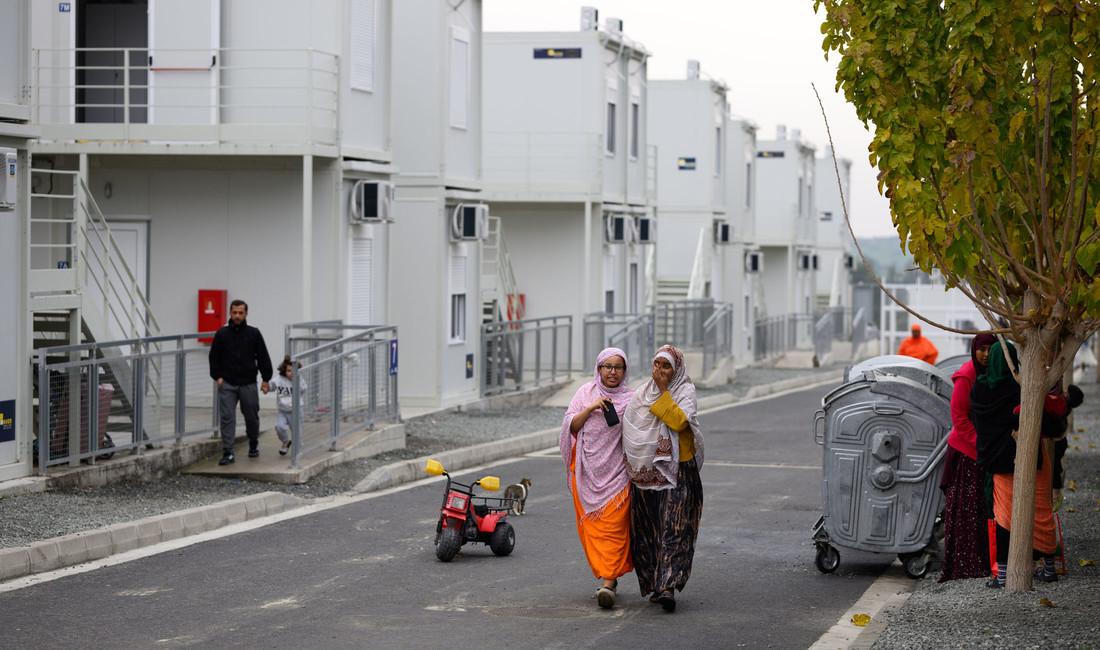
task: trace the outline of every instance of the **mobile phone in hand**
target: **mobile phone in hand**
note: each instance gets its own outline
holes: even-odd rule
[[[617,414],[613,403],[607,402],[604,408],[604,414],[607,425],[612,426],[619,424],[620,420]]]

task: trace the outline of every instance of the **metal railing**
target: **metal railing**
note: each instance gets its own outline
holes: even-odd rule
[[[131,48],[36,48],[32,50],[33,120],[43,127],[43,136],[58,140],[89,139],[224,142],[282,142],[336,144],[339,127],[339,56],[314,49],[209,48],[205,49]]]
[[[138,454],[144,447],[172,441],[180,445],[185,437],[208,434],[217,430],[218,416],[215,383],[209,378],[208,349],[196,340],[214,333],[197,333],[40,348],[35,366],[38,395],[36,456],[39,474],[46,475],[48,467],[85,461],[93,463],[101,456],[127,450]]]
[[[617,347],[625,352],[632,367],[644,367],[648,364],[654,353],[653,322],[653,313],[633,314],[611,314],[600,312],[585,315],[583,329],[584,335],[582,368],[594,365],[599,352],[608,347]]]
[[[291,468],[298,468],[301,457],[322,449],[336,451],[339,439],[382,421],[395,420],[399,417],[397,374],[397,327],[345,325],[335,321],[287,325],[287,349],[291,351],[292,363],[301,364],[295,371],[292,383]],[[352,331],[349,335],[332,339],[331,334],[337,331]],[[294,329],[304,330],[304,334],[293,336]]]
[[[853,358],[855,358],[861,346],[869,339],[871,334],[867,317],[867,313],[864,308],[860,308],[856,313],[852,321],[851,347]]]
[[[777,357],[791,350],[809,350],[813,348],[813,338],[815,321],[813,314],[786,314],[757,319],[754,326],[754,361],[761,361]]]
[[[831,353],[835,329],[835,317],[833,312],[827,312],[818,316],[814,324],[813,339],[813,346],[814,354],[818,360],[824,360],[826,354]]]
[[[482,396],[567,380],[571,377],[572,339],[572,316],[556,316],[552,317],[485,323],[481,324],[482,367],[480,371]]]
[[[660,302],[655,305],[654,314],[655,337],[659,344],[671,343],[681,349],[700,349],[704,343],[705,324],[718,308],[718,303],[709,299],[680,300],[671,302]]]
[[[732,354],[733,340],[733,308],[731,303],[718,303],[717,307],[712,315],[703,324],[703,338],[702,377],[708,377],[715,368],[720,360]]]

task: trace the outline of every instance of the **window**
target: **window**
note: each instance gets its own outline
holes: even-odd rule
[[[807,218],[812,218],[812,211],[813,203],[812,199],[813,195],[813,188],[812,184],[807,184],[807,207],[806,214]]]
[[[639,276],[639,266],[637,262],[631,262],[629,268],[629,309],[630,313],[635,314],[639,313],[638,304],[638,300],[639,288],[638,284]]]
[[[376,15],[375,0],[354,0],[352,7],[352,20],[350,40],[350,81],[352,89],[369,92],[373,92],[375,46],[376,32],[375,34]]]
[[[611,155],[614,155],[616,149],[615,145],[616,139],[616,104],[610,100],[607,104],[606,144],[606,152]]]
[[[637,159],[639,155],[640,138],[639,133],[639,127],[640,105],[635,101],[631,103],[631,135],[630,154],[632,158]]]
[[[752,202],[752,190],[753,184],[752,163],[746,163],[745,168],[745,208],[747,209],[751,208]]]
[[[349,320],[351,324],[364,325],[373,324],[372,305],[372,238],[353,236],[351,240],[351,251],[349,269]]]
[[[614,307],[615,303],[614,298],[614,290],[606,290],[605,293],[605,312],[608,314],[614,314]]]
[[[716,131],[715,150],[715,168],[714,175],[718,177],[721,173],[722,165],[722,130],[721,126],[716,126],[715,133]]]
[[[450,125],[455,128],[466,129],[468,125],[469,71],[470,37],[468,31],[452,26],[450,73],[450,96],[449,101]]]
[[[450,266],[450,319],[449,338],[452,343],[464,342],[466,338],[467,257],[463,255],[451,255]]]
[[[798,209],[797,216],[801,216],[804,212],[804,201],[803,196],[804,184],[804,180],[801,178],[799,178],[798,183]]]

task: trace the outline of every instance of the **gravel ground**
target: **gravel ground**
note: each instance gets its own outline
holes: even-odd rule
[[[511,437],[560,426],[563,408],[534,407],[507,411],[444,412],[408,420],[406,448],[338,465],[300,485],[276,484],[258,481],[186,475],[176,475],[149,482],[127,482],[98,487],[12,496],[0,498],[0,548],[25,546],[37,541],[109,525],[267,491],[281,491],[309,499],[321,498],[349,491],[375,469],[392,462],[415,458],[469,445]],[[728,392],[740,398],[753,386],[820,372],[841,374],[842,365],[820,369],[787,369],[753,368],[739,371],[736,381],[724,387],[699,390],[700,397]]]
[[[1066,490],[1060,513],[1068,574],[1055,583],[1035,583],[1033,591],[1013,593],[985,588],[985,579],[956,580],[938,585],[938,570],[919,581],[913,594],[900,610],[890,615],[887,627],[871,648],[878,649],[969,648],[1073,649],[1100,648],[1100,565],[1080,566],[1079,560],[1100,560],[1100,388],[1094,383],[1079,383],[1087,399],[1075,412],[1075,420],[1066,457],[1066,482],[1075,481],[1076,490]],[[1045,598],[1056,606],[1049,607],[1040,603]]]

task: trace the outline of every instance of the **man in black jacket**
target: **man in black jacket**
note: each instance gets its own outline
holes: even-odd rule
[[[233,300],[230,307],[230,321],[216,332],[209,353],[210,376],[217,382],[223,455],[218,464],[226,465],[236,461],[233,452],[236,428],[236,409],[238,402],[246,424],[246,432],[249,442],[249,458],[258,457],[259,413],[259,394],[256,383],[256,375],[258,371],[263,379],[260,388],[265,395],[269,392],[269,383],[273,374],[272,364],[262,335],[258,329],[247,324],[246,320],[248,308],[244,300]]]

